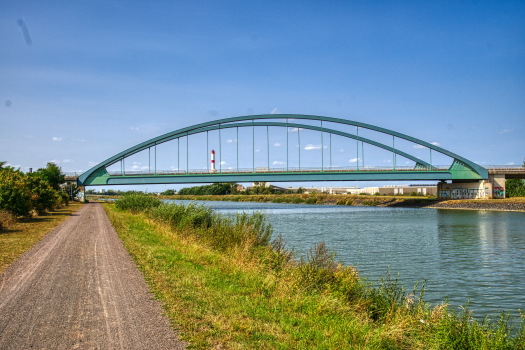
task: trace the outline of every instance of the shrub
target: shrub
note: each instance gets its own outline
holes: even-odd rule
[[[33,208],[32,201],[33,196],[30,190],[27,186],[25,175],[18,171],[0,170],[0,210],[5,210],[16,216],[27,216],[32,209]]]
[[[163,202],[161,200],[155,197],[152,197],[142,193],[131,193],[123,196],[117,200],[115,202],[116,207],[120,209],[127,210],[134,212],[142,212],[152,208],[160,206]]]
[[[9,226],[15,222],[16,221],[14,216],[9,212],[5,210],[0,210],[0,230]]]
[[[306,204],[314,204],[318,201],[317,200],[316,196],[312,196],[308,198],[305,201]]]

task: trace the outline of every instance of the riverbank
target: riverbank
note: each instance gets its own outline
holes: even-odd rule
[[[520,320],[510,320],[506,316],[495,323],[480,323],[471,317],[470,311],[456,313],[444,304],[431,309],[422,299],[418,289],[408,292],[394,279],[387,276],[378,286],[372,286],[360,278],[356,269],[338,264],[325,245],[319,244],[313,247],[305,259],[297,261],[292,253],[286,249],[282,240],[270,241],[271,229],[261,213],[254,217],[243,214],[232,220],[225,219],[208,208],[196,205],[163,204],[151,196],[144,201],[139,196],[114,204],[103,204],[113,225],[159,299],[164,302],[167,315],[178,325],[183,339],[188,340],[193,348],[251,348],[286,349],[309,348],[325,349],[362,348],[398,348],[411,349],[466,348],[487,349],[520,348],[525,336],[524,331],[515,329],[513,336],[508,336],[510,327]]]
[[[487,200],[478,199],[468,200],[439,200],[434,197],[416,196],[389,196],[355,195],[302,194],[296,195],[275,194],[271,195],[250,195],[198,196],[189,195],[185,196],[159,196],[163,199],[180,200],[226,201],[247,202],[258,202],[319,204],[365,206],[394,207],[427,208],[442,209],[459,209],[525,212],[525,198],[518,198]]]

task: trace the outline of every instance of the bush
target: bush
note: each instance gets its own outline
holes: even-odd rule
[[[23,173],[16,171],[4,170],[0,170],[0,210],[4,210],[9,212],[16,216],[27,216],[33,207],[32,194],[26,183],[26,178]]]
[[[308,198],[305,201],[306,204],[313,204],[317,203],[317,199],[316,196],[312,196]]]
[[[0,210],[0,230],[9,226],[15,222],[16,220],[14,216],[9,212],[5,210]]]
[[[140,193],[133,193],[129,194],[126,194],[114,202],[117,208],[125,210],[129,210],[133,212],[142,212],[152,208],[160,206],[162,202],[159,198],[153,197]]]

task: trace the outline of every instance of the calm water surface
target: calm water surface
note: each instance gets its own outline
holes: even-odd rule
[[[281,233],[289,246],[294,248],[300,255],[304,255],[314,243],[324,241],[345,264],[356,266],[362,275],[372,280],[385,276],[388,265],[394,277],[398,272],[407,289],[411,290],[415,281],[427,280],[425,300],[433,304],[440,303],[447,298],[452,305],[464,305],[470,297],[470,307],[475,311],[475,316],[480,317],[510,310],[516,316],[518,309],[525,310],[525,214],[513,212],[496,212],[468,210],[450,210],[312,205],[302,205],[267,203],[223,202],[207,201],[202,203],[226,215],[233,215],[237,212],[259,211],[266,214],[274,229],[274,237]]]

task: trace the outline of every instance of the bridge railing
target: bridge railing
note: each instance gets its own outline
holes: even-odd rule
[[[142,171],[125,171],[124,174],[120,171],[109,171],[109,176],[138,176],[171,175],[191,175],[206,174],[210,175],[219,174],[234,174],[263,173],[318,173],[322,172],[326,173],[335,172],[389,172],[398,171],[406,172],[408,171],[413,172],[430,171],[430,168],[415,168],[412,166],[396,166],[395,168],[386,166],[352,166],[350,167],[308,167],[270,168],[266,167],[246,168],[218,169],[214,171],[207,169],[173,170]],[[433,166],[431,171],[447,171],[450,166]]]

